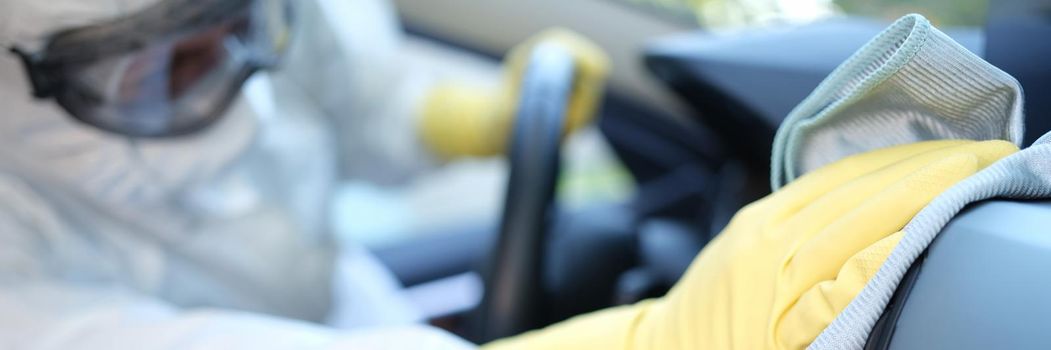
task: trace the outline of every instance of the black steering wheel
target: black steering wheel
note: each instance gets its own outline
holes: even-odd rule
[[[509,178],[497,242],[484,275],[485,292],[476,317],[478,341],[487,341],[520,333],[539,326],[543,319],[544,293],[542,279],[542,265],[551,219],[554,209],[554,195],[560,169],[560,152],[567,107],[573,88],[575,72],[575,61],[570,53],[559,45],[539,44],[532,52],[523,77],[519,103],[508,149]]]

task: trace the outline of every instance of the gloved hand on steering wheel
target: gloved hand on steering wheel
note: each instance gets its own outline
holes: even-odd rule
[[[541,33],[512,49],[505,59],[502,86],[495,90],[458,81],[441,82],[431,89],[424,103],[419,122],[421,136],[432,152],[443,157],[470,156],[496,156],[504,153],[518,104],[521,100],[520,91],[529,56],[539,44],[552,44],[561,47],[573,57],[575,70],[571,95],[566,107],[566,135],[591,122],[601,96],[610,64],[609,59],[601,48],[580,35],[564,29],[551,29]]]

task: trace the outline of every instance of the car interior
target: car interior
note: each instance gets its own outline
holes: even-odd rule
[[[629,35],[630,73],[614,72],[612,82],[596,122],[602,139],[627,174],[633,192],[623,198],[577,206],[565,204],[563,175],[571,161],[561,137],[565,102],[572,93],[574,62],[557,48],[535,50],[527,67],[501,189],[498,213],[473,223],[374,248],[378,256],[421,301],[429,295],[461,295],[431,302],[429,322],[478,343],[528,331],[590,311],[662,295],[680,278],[694,257],[727,224],[737,209],[769,193],[770,148],[781,120],[835,68],[888,23],[884,19],[848,15],[807,22],[717,32],[681,24],[681,19],[657,20],[630,5],[586,2],[573,6],[607,6],[611,16],[639,16],[637,37]],[[955,348],[1051,348],[1047,317],[1051,312],[1051,279],[1031,277],[1051,274],[1051,202],[996,199],[971,205],[952,220],[909,271],[868,339],[866,349]],[[1045,0],[989,0],[982,25],[944,28],[946,33],[976,54],[1015,77],[1026,91],[1026,146],[1051,128],[1051,60],[1051,41],[1038,39],[1051,36],[1051,8]],[[501,46],[498,34],[473,34],[442,19],[440,5],[395,1],[407,31],[414,37],[497,63]],[[476,7],[474,16],[510,6],[534,7],[499,1]],[[600,31],[585,22],[554,18],[585,30]],[[546,23],[531,23],[520,32]]]

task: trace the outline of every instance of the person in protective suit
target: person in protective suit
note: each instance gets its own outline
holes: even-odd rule
[[[157,348],[211,346],[217,348],[294,348],[326,344],[366,347],[408,342],[408,348],[458,348],[467,344],[437,330],[415,324],[422,318],[404,299],[396,279],[363,248],[334,238],[329,227],[330,197],[339,178],[355,178],[387,183],[405,180],[456,155],[496,155],[511,114],[504,105],[514,94],[498,88],[488,92],[439,80],[430,68],[403,64],[399,28],[390,4],[379,0],[334,1],[240,0],[3,0],[0,4],[0,42],[11,54],[0,55],[0,282],[0,344],[17,348]],[[486,142],[464,142],[470,134],[450,137],[443,123],[490,125],[474,128]],[[335,330],[390,325],[385,331],[362,334]],[[560,40],[590,45],[570,34],[559,32]],[[475,113],[448,113],[464,105]],[[596,92],[584,106],[593,109]]]

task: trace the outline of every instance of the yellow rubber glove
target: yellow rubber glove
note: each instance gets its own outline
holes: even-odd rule
[[[609,59],[600,48],[583,37],[567,30],[559,29],[550,29],[512,49],[505,59],[503,84],[499,90],[495,91],[458,82],[442,82],[432,88],[425,100],[421,114],[420,127],[421,136],[432,152],[445,157],[468,156],[492,156],[504,153],[513,118],[520,98],[519,93],[522,77],[532,50],[541,43],[553,43],[566,49],[574,58],[576,66],[573,89],[567,107],[567,135],[585,125],[592,119],[603,90],[605,79],[609,69]]]
[[[740,210],[725,230],[699,254],[682,280],[663,298],[581,316],[551,327],[486,345],[485,350],[538,349],[644,349],[661,350],[694,349],[804,349],[862,289],[901,238],[903,226],[932,199],[952,185],[1005,156],[1017,151],[1017,147],[1005,141],[947,141],[924,142],[883,149],[849,157],[803,176],[777,192]]]

